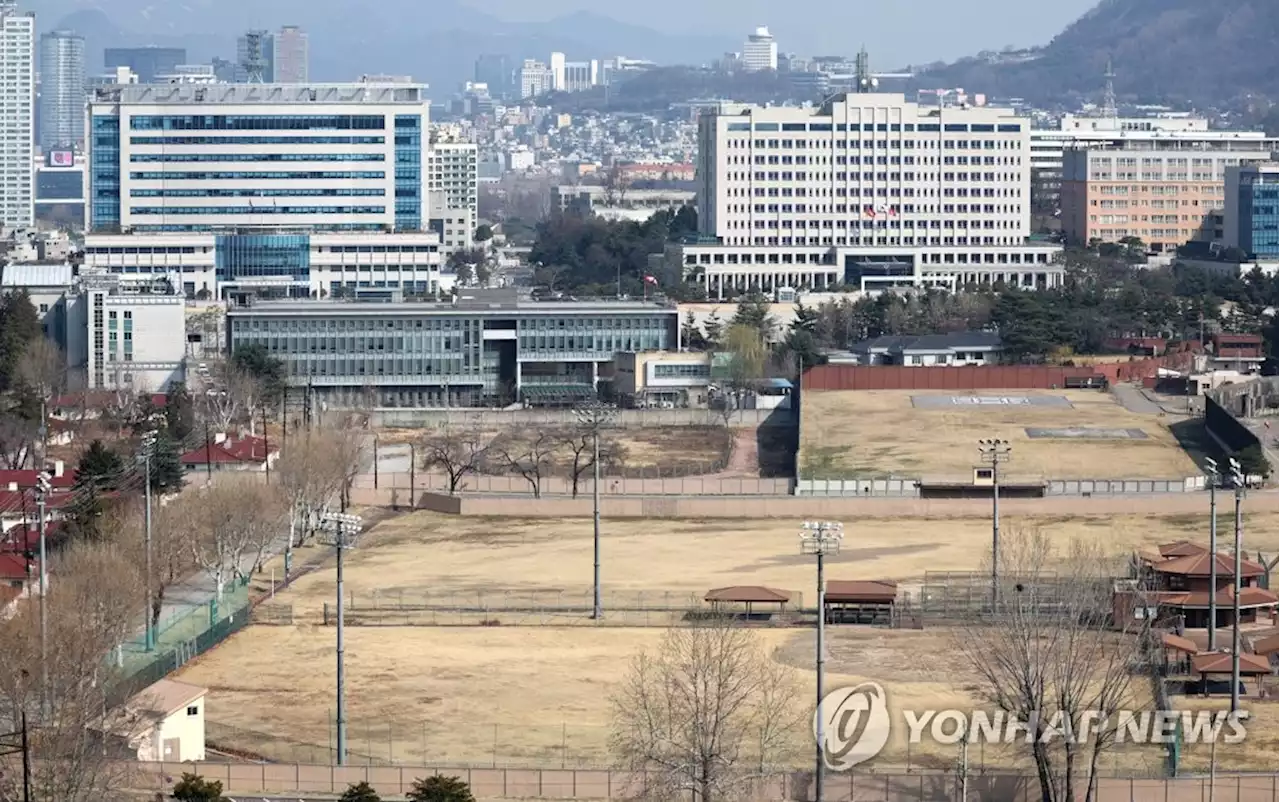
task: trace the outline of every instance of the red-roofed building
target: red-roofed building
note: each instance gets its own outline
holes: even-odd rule
[[[224,434],[217,434],[209,444],[183,454],[179,461],[188,472],[203,471],[265,471],[269,465],[273,465],[278,455],[278,450],[270,446],[265,438],[248,435],[229,437]]]
[[[39,472],[35,470],[0,470],[0,490],[11,491],[23,491],[37,488]],[[59,460],[52,464],[50,484],[54,490],[71,488],[75,481],[75,470],[68,471],[64,463]]]
[[[1221,552],[1215,555],[1197,544],[1183,541],[1160,546],[1155,552],[1138,554],[1138,582],[1144,590],[1139,592],[1135,586],[1117,589],[1113,613],[1119,619],[1136,615],[1143,605],[1156,607],[1157,620],[1170,622],[1180,617],[1186,629],[1208,628],[1211,591],[1217,608],[1217,627],[1232,626],[1234,595],[1234,555]],[[1266,573],[1266,568],[1255,561],[1241,558],[1240,603],[1242,624],[1258,621],[1272,614],[1280,605],[1277,593],[1260,586],[1260,580]],[[1210,584],[1211,572],[1216,575],[1216,586]]]
[[[0,531],[6,531],[15,526],[35,520],[37,513],[37,506],[34,490],[14,491],[0,489]],[[69,490],[56,490],[46,496],[46,513],[49,521],[60,518],[64,510],[74,501],[75,493]]]
[[[50,417],[62,420],[79,420],[99,418],[103,412],[120,406],[127,393],[110,390],[92,390],[79,393],[72,393],[55,397],[50,403],[48,409]],[[149,396],[151,404],[158,408],[164,407],[167,400],[166,394],[156,393]]]

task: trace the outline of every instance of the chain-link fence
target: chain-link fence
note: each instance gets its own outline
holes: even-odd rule
[[[602,618],[593,619],[594,601],[592,591],[491,591],[435,593],[413,588],[344,596],[344,624],[356,626],[615,626],[665,627],[714,619],[725,619],[756,626],[794,626],[815,623],[813,610],[805,612],[803,594],[796,594],[785,604],[762,602],[750,603],[706,602],[700,594],[687,591],[614,591],[601,594]],[[334,625],[336,621],[336,602],[326,602],[321,609],[297,609],[280,601],[260,608],[263,618],[257,623]]]
[[[601,477],[600,490],[601,495],[625,496],[630,495],[767,495],[771,496],[790,495],[793,481],[788,478],[716,478],[698,475],[663,475],[663,469],[636,469],[638,473],[652,472],[648,478]],[[357,489],[375,489],[405,493],[403,503],[408,506],[410,498],[425,492],[449,493],[448,476],[434,472],[383,472],[375,476],[368,472],[357,476],[353,485]],[[533,495],[534,483],[519,475],[467,474],[461,482],[457,492],[510,495]],[[548,474],[537,481],[539,496],[575,496],[588,499],[592,493],[592,479],[587,475],[578,480],[576,495],[572,479]],[[707,463],[708,473],[714,473],[712,464]]]

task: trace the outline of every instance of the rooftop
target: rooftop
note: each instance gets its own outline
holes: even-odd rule
[[[598,299],[586,300],[536,301],[524,295],[508,291],[470,291],[456,301],[387,303],[372,301],[318,300],[300,301],[253,301],[250,305],[230,308],[228,314],[232,316],[307,316],[312,315],[335,316],[367,316],[372,315],[401,316],[460,313],[493,315],[515,312],[539,315],[588,314],[663,313],[676,314],[676,309],[659,302]]]
[[[174,103],[243,104],[362,104],[387,103],[410,104],[421,106],[427,103],[424,84],[386,83],[356,83],[316,84],[147,84],[113,85],[95,88],[92,100],[99,103],[154,104]]]
[[[58,263],[56,264],[18,264],[0,265],[0,287],[70,287],[74,281],[73,269],[70,264]]]
[[[934,352],[954,350],[999,349],[1003,343],[998,333],[977,331],[967,331],[944,334],[934,334],[917,336],[887,335],[856,343],[850,347],[851,352],[863,354],[875,351]]]

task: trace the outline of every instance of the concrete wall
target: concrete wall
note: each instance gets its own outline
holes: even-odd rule
[[[382,428],[417,428],[448,425],[477,425],[494,427],[576,425],[576,418],[571,409],[555,410],[441,409],[407,409],[381,408],[372,412],[372,425]],[[679,409],[619,409],[615,425],[623,428],[653,426],[725,425],[725,418],[722,412],[711,410]],[[743,409],[732,412],[729,419],[729,426],[782,425],[794,425],[795,415],[789,411]]]
[[[1192,358],[1190,353],[1178,352],[1159,357],[1078,367],[1028,366],[1021,365],[956,367],[932,366],[868,366],[824,365],[811,368],[802,376],[802,389],[810,391],[839,390],[921,390],[1044,389],[1064,388],[1067,378],[1103,375],[1110,382],[1136,381],[1158,374],[1158,369],[1186,367]]]

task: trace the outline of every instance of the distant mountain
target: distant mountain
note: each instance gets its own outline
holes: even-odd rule
[[[990,54],[917,70],[916,87],[959,87],[1000,97],[1018,96],[1042,103],[1063,102],[1070,104],[1082,97],[1099,100],[1107,59],[1113,60],[1115,92],[1122,102],[1169,102],[1218,107],[1260,95],[1273,98],[1277,95],[1278,7],[1276,0],[1104,0],[1043,47],[1012,57]]]
[[[191,61],[206,61],[213,56],[233,59],[235,37],[250,27],[272,29],[284,24],[299,24],[310,34],[311,76],[318,81],[349,81],[365,73],[410,74],[437,87],[436,97],[452,92],[457,82],[471,78],[476,57],[483,53],[507,54],[517,65],[522,58],[547,59],[552,51],[564,51],[572,61],[623,55],[666,63],[700,63],[736,46],[731,40],[711,36],[666,34],[585,11],[543,22],[509,23],[484,14],[456,0],[388,0],[358,4],[343,0],[196,0],[157,3],[152,0],[40,0],[38,20],[56,19],[59,27],[74,29],[87,38],[91,73],[102,70],[102,49],[110,46],[151,44],[186,47]]]

